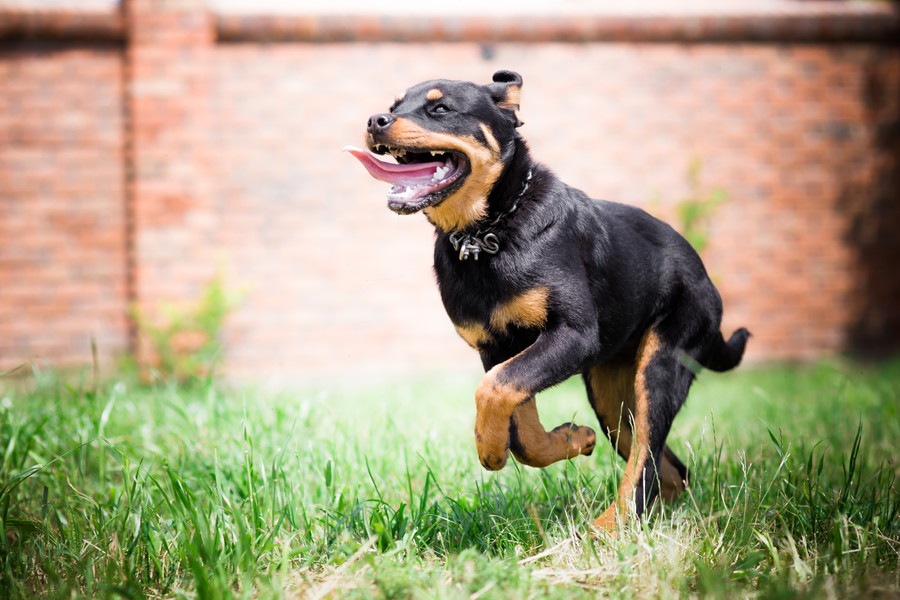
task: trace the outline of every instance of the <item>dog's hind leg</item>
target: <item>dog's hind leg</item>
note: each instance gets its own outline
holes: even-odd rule
[[[627,461],[630,456],[634,439],[632,432],[635,408],[634,379],[635,375],[633,365],[613,367],[603,365],[594,367],[584,373],[584,377],[590,402],[596,413],[602,429],[619,455]],[[667,444],[663,450],[659,472],[661,488],[661,495],[665,501],[675,500],[685,489],[689,477],[688,470]]]
[[[570,423],[563,424],[547,432],[540,422],[534,397],[516,407],[511,419],[510,430],[510,450],[519,463],[534,467],[543,467],[558,461],[592,453],[596,442],[596,434],[591,428]]]
[[[632,428],[634,420],[635,402],[634,384],[635,376],[635,365],[621,365],[617,366],[599,365],[585,371],[584,376],[589,400],[597,416],[603,431],[618,454],[627,461],[630,456],[634,439]],[[662,497],[666,500],[674,500],[684,491],[688,475],[687,469],[667,445],[663,451],[659,472]]]
[[[593,523],[596,528],[608,531],[615,530],[619,522],[632,513],[640,516],[661,491],[664,498],[674,498],[685,488],[687,470],[665,443],[674,416],[687,394],[693,375],[678,362],[656,333],[651,331],[645,337],[638,351],[634,366],[608,367],[595,367],[585,374],[589,394],[602,425],[617,452],[627,460],[625,471],[615,502]]]
[[[678,498],[686,488],[690,480],[689,470],[667,445],[663,449],[661,464],[660,475],[661,490],[660,494],[664,501],[672,501]]]
[[[583,373],[590,403],[596,414],[602,429],[619,455],[626,460],[629,458],[632,440],[631,429],[634,406],[634,383],[635,371],[633,365],[599,365],[591,368]]]

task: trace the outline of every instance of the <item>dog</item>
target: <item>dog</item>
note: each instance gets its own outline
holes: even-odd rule
[[[387,207],[399,214],[423,213],[435,228],[434,265],[442,302],[460,337],[479,353],[485,373],[476,390],[475,444],[480,462],[488,470],[503,469],[510,453],[522,464],[538,467],[593,452],[597,437],[590,427],[566,423],[546,432],[538,418],[535,395],[577,374],[582,376],[592,408],[615,451],[627,461],[616,499],[592,524],[599,531],[615,532],[628,519],[641,517],[659,495],[669,500],[682,492],[690,480],[687,467],[666,444],[666,438],[700,366],[716,371],[730,370],[740,363],[750,332],[740,327],[726,342],[720,331],[723,303],[698,254],[675,229],[635,207],[591,198],[559,180],[550,169],[534,161],[519,131],[522,76],[504,69],[495,73],[490,84],[438,79],[416,84],[395,100],[387,112],[372,115],[366,124],[366,149],[346,147],[375,178],[392,184]],[[390,154],[396,164],[377,157]]]

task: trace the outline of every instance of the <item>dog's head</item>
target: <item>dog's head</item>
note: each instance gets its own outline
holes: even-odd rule
[[[347,148],[375,178],[393,184],[388,194],[388,207],[397,213],[410,214],[423,210],[431,222],[444,231],[460,230],[484,217],[487,211],[487,198],[513,152],[516,128],[522,124],[518,115],[522,78],[512,71],[499,71],[493,75],[493,84],[481,85],[463,81],[433,80],[415,85],[395,100],[388,112],[370,116],[367,125],[367,146],[371,152],[351,147]],[[380,160],[371,153],[393,156],[397,164]]]

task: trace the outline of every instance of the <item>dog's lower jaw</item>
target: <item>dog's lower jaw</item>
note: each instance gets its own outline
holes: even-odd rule
[[[438,229],[446,233],[463,230],[470,225],[486,218],[487,214],[487,196],[472,199],[465,195],[458,193],[453,195],[436,205],[424,208],[423,212],[430,223]]]
[[[436,205],[429,207],[423,211],[429,221],[437,228],[446,233],[464,230],[485,219],[488,214],[488,199],[504,170],[506,165],[498,160],[490,163],[473,161],[470,156],[471,166],[471,172],[458,190]]]

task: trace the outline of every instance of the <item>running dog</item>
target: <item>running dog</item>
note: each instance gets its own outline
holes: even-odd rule
[[[478,352],[486,372],[475,392],[476,409],[475,438],[480,463],[490,471],[504,468],[510,452],[521,464],[538,467],[593,452],[596,437],[592,428],[566,423],[546,432],[539,420],[534,395],[580,372],[602,430],[627,464],[615,501],[593,523],[598,530],[613,531],[627,518],[642,515],[658,495],[672,499],[686,488],[689,472],[665,441],[700,366],[722,372],[739,365],[750,333],[741,327],[726,342],[721,333],[722,302],[697,253],[676,230],[636,207],[594,199],[560,181],[549,168],[534,161],[517,129],[522,125],[519,112],[522,77],[513,71],[498,71],[487,86],[464,81],[432,80],[415,85],[394,101],[387,112],[370,116],[366,128],[367,150],[346,147],[375,178],[392,184],[387,199],[389,209],[401,214],[422,212],[435,227],[434,266],[444,307],[460,336]],[[391,155],[396,162],[381,161],[376,155]]]

